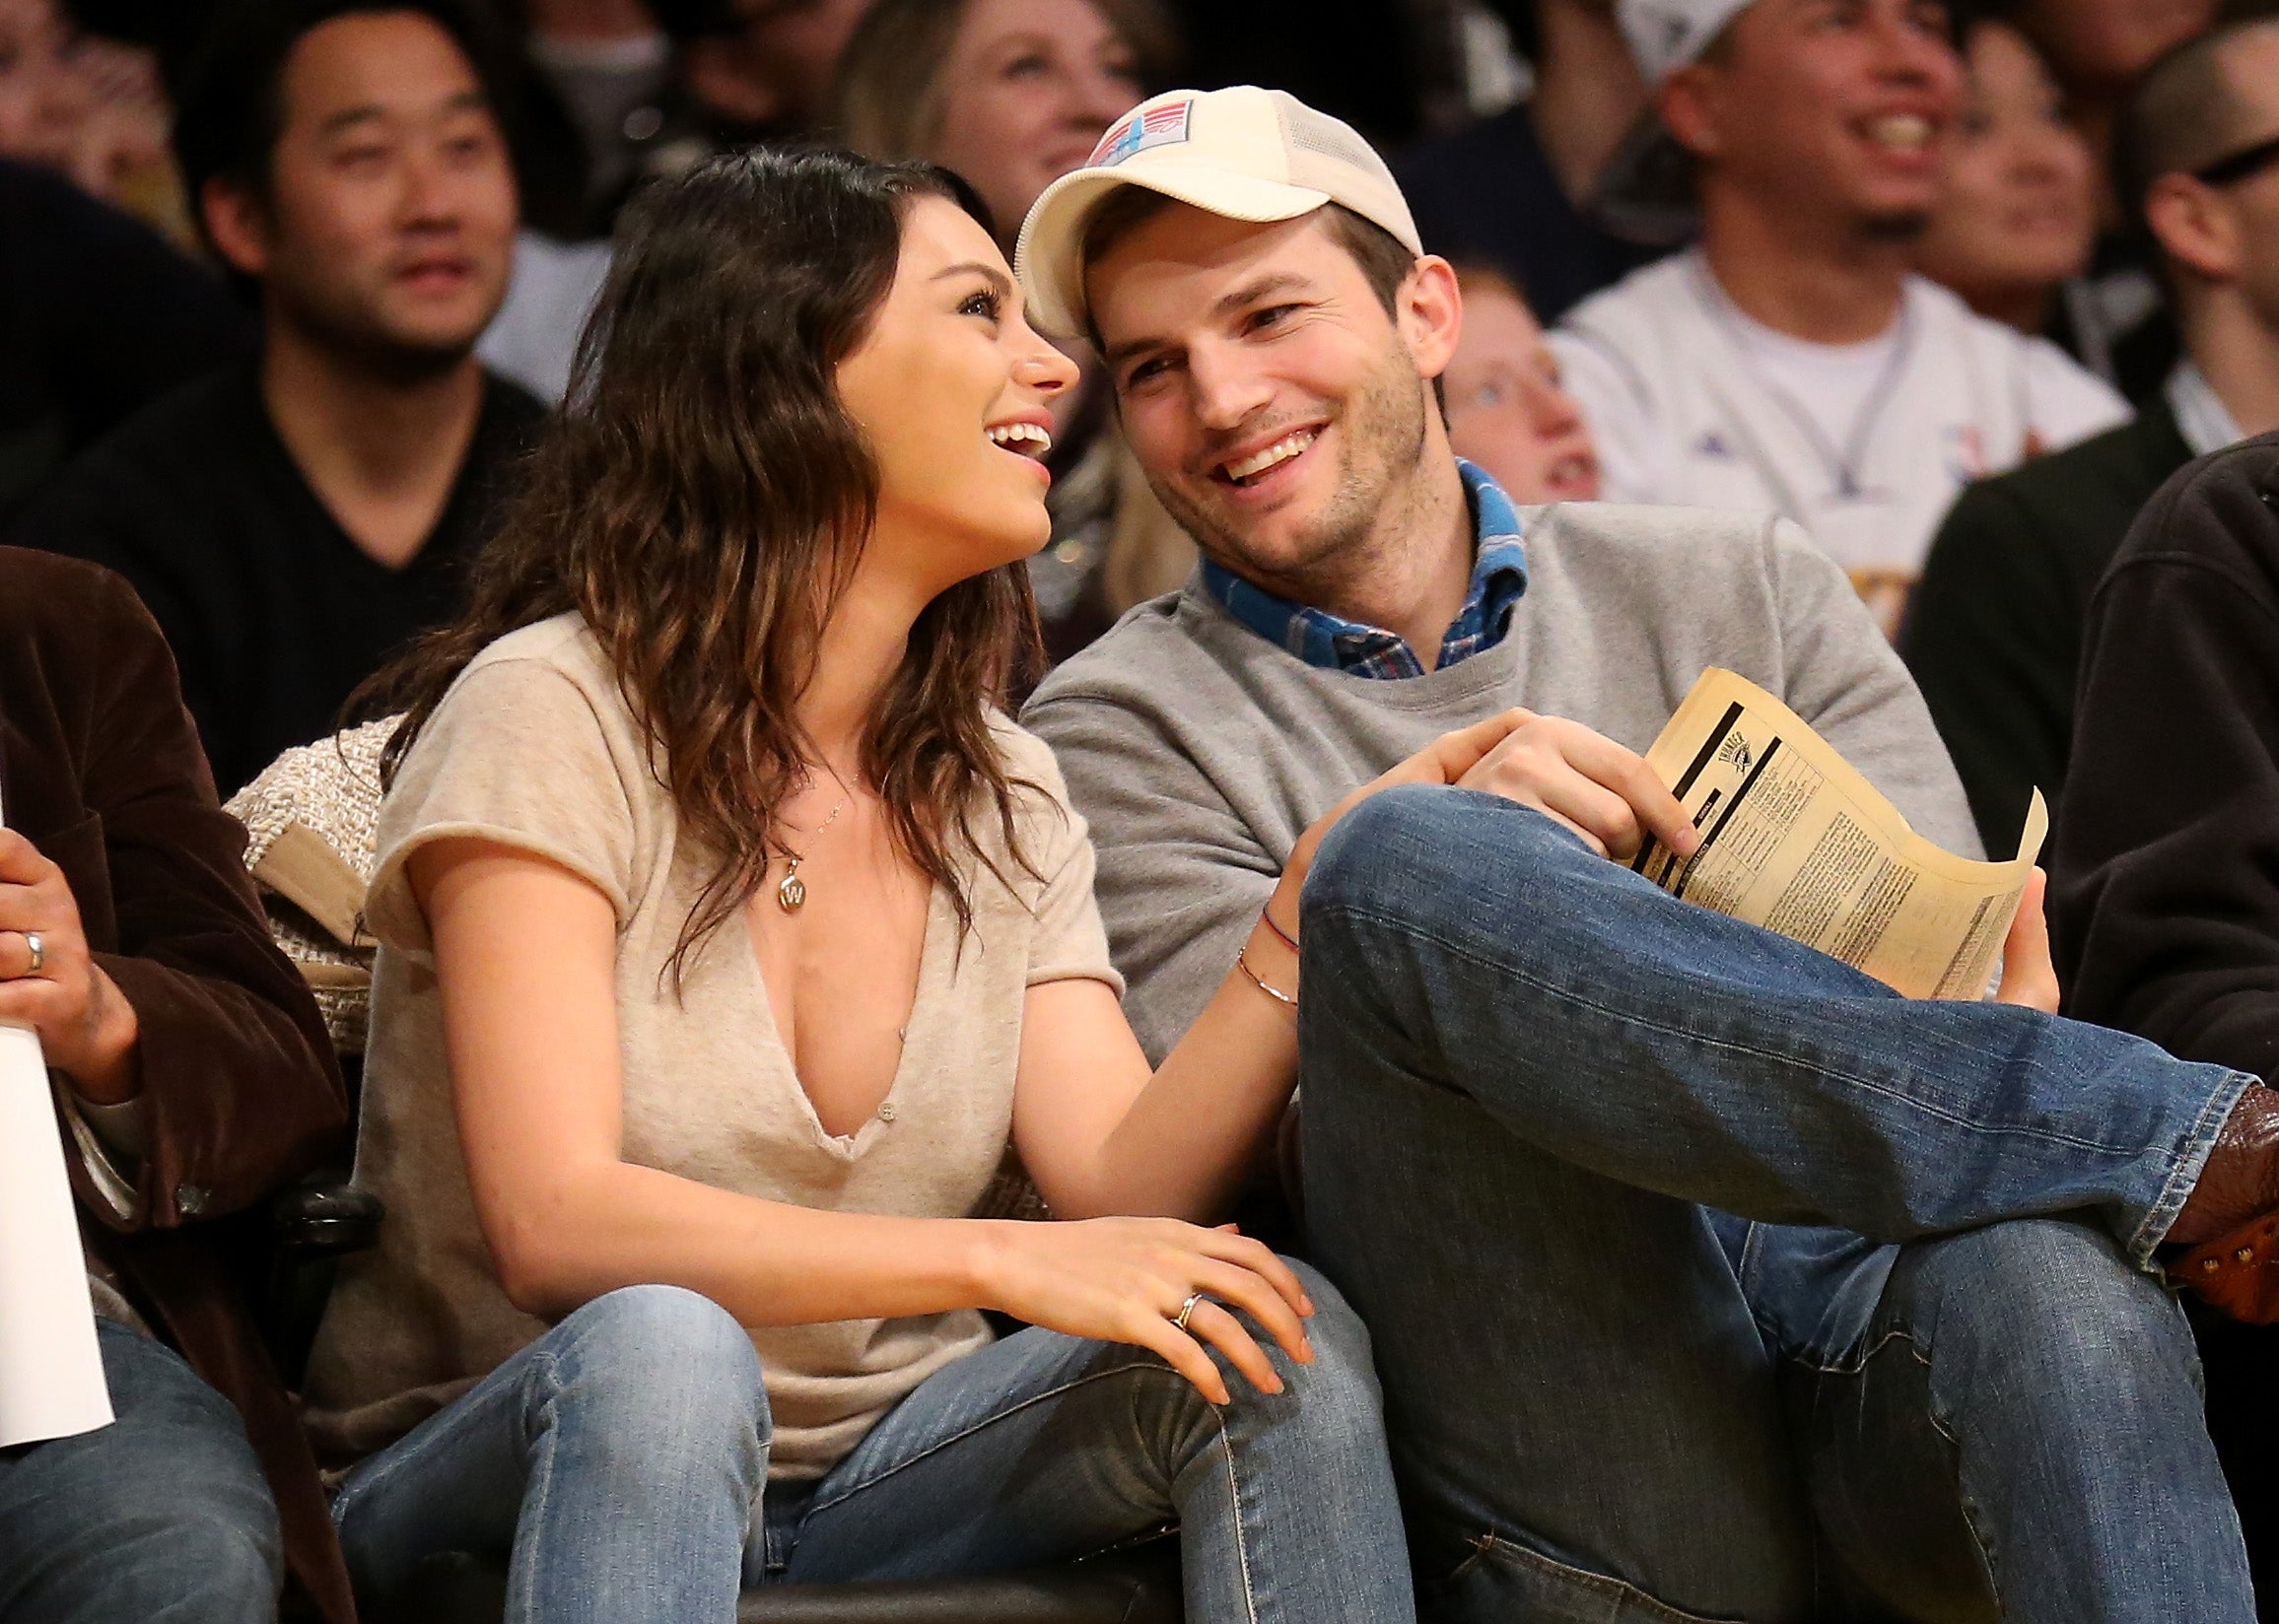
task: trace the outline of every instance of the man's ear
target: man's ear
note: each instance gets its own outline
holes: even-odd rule
[[[1715,157],[1723,148],[1724,85],[1716,65],[1697,61],[1676,69],[1650,99],[1665,127],[1680,144],[1697,157]]]
[[[1437,378],[1451,362],[1460,334],[1462,322],[1461,297],[1455,272],[1448,261],[1439,255],[1421,255],[1398,294],[1399,328],[1422,377]]]
[[[268,272],[271,249],[271,224],[266,206],[241,183],[220,176],[209,178],[201,189],[199,203],[208,237],[232,269],[246,277],[261,278]]]
[[[2181,172],[2161,176],[2148,191],[2145,206],[2146,222],[2164,251],[2178,267],[2212,283],[2232,280],[2240,273],[2241,263],[2238,223],[2229,203],[2216,189]]]

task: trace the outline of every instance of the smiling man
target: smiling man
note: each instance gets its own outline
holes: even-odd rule
[[[2120,398],[2051,345],[1973,314],[1959,299],[1907,270],[1938,193],[1947,133],[1959,110],[1964,76],[1938,0],[1622,0],[1618,15],[1654,97],[1659,127],[1608,180],[1614,196],[1639,202],[1648,177],[1691,167],[1700,245],[1640,271],[1569,312],[1554,340],[1604,455],[1610,498],[1774,510],[1796,520],[1866,587],[1911,583],[1939,519],[1965,483],[2117,424],[2128,414]]]
[[[1207,560],[1184,592],[1144,604],[1042,684],[1023,720],[1051,743],[1098,848],[1097,891],[1136,1032],[1159,1055],[1187,1030],[1250,932],[1303,831],[1357,786],[1453,731],[1501,715],[1516,725],[1454,788],[1390,788],[1344,814],[1305,888],[1301,986],[1260,981],[1259,995],[1298,1004],[1307,1247],[1369,1321],[1423,1610],[1448,1620],[1891,1616],[2143,1624],[2253,1618],[2240,1532],[2200,1416],[2190,1335],[2153,1261],[2163,1241],[2209,1247],[2279,1184],[2244,1125],[2279,1121],[2271,1089],[2045,1013],[2056,993],[2031,907],[2005,956],[2005,1002],[1909,1003],[1811,949],[1672,900],[1623,866],[1647,830],[1686,850],[1698,839],[1637,757],[1705,665],[1727,665],[1785,698],[1935,840],[1972,849],[1968,808],[1919,700],[1838,568],[1776,516],[1578,503],[1521,509],[1452,450],[1434,397],[1463,319],[1451,267],[1426,255],[1382,161],[1347,127],[1278,93],[1244,88],[1145,102],[1030,212],[1019,260],[1032,317],[1100,346],[1135,452]]]
[[[471,350],[505,294],[517,218],[515,183],[480,73],[474,26],[447,0],[242,0],[222,17],[182,90],[175,142],[209,240],[263,311],[264,354],[156,404],[84,454],[16,524],[18,543],[89,558],[126,575],[162,625],[225,796],[288,747],[330,731],[345,697],[398,645],[450,612],[503,467],[534,433],[543,411],[529,395],[483,372]]]

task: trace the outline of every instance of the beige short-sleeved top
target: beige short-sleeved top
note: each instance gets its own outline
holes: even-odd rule
[[[1046,746],[1001,717],[994,732],[1011,776],[1040,786],[1022,793],[1018,828],[1037,880],[1004,852],[995,817],[975,820],[1002,881],[978,859],[965,864],[974,927],[959,951],[955,914],[945,894],[932,898],[902,1063],[879,1113],[849,1138],[822,1129],[776,1031],[769,999],[740,918],[713,934],[693,957],[677,999],[665,967],[708,867],[686,841],[610,668],[581,620],[567,615],[518,631],[486,647],[455,683],[407,757],[382,808],[368,921],[379,942],[355,1181],[387,1203],[380,1247],[346,1265],[321,1327],[308,1382],[312,1431],[329,1456],[358,1455],[397,1438],[547,1328],[507,1301],[479,1233],[455,1131],[439,995],[425,922],[404,877],[407,854],[436,838],[470,836],[524,848],[571,869],[608,897],[617,920],[616,986],[626,1160],[739,1193],[820,1209],[949,1219],[970,1213],[996,1174],[1007,1143],[1025,990],[1045,981],[1090,977],[1121,990],[1092,896],[1093,853]],[[771,1473],[816,1476],[845,1455],[885,1410],[936,1370],[989,1339],[977,1313],[753,1328],[776,1425]]]

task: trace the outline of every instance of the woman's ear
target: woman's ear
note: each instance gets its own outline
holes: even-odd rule
[[[2166,255],[2180,268],[2211,282],[2226,282],[2239,275],[2241,258],[2237,221],[2227,199],[2217,190],[2183,173],[2172,173],[2158,178],[2149,189],[2144,206],[2145,220]]]
[[[1447,259],[1429,254],[1419,257],[1398,295],[1399,328],[1422,377],[1438,377],[1452,361],[1462,326],[1462,302],[1456,276]]]
[[[221,177],[212,177],[201,188],[199,204],[208,237],[225,261],[239,274],[257,279],[266,275],[270,256],[270,224],[265,206],[241,184]]]

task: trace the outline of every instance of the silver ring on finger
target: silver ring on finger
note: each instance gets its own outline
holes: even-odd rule
[[[45,949],[41,933],[35,931],[24,932],[25,939],[30,955],[30,965],[26,975],[36,976],[43,971],[45,960]]]
[[[1197,1307],[1204,1299],[1204,1293],[1198,1289],[1186,1298],[1172,1321],[1177,1329],[1183,1332],[1188,1329],[1190,1320]]]

